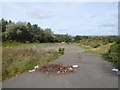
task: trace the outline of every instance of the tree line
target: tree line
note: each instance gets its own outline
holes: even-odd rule
[[[16,23],[10,20],[1,19],[0,22],[1,32],[0,37],[1,37],[3,42],[7,41],[12,42],[12,41],[21,42],[39,42],[43,43],[52,42],[71,42],[72,38],[73,37],[67,34],[54,34],[54,33],[51,28],[46,28],[44,29],[40,27],[36,24],[32,24],[29,22],[16,22]]]
[[[107,43],[112,43],[119,39],[118,38],[117,36],[79,36],[81,35],[72,36],[68,34],[54,34],[54,33],[51,28],[46,28],[44,29],[39,26],[36,24],[32,24],[29,22],[16,22],[16,23],[10,20],[8,20],[8,21],[2,18],[0,21],[0,25],[1,29],[0,36],[1,37],[3,42],[9,41],[10,42],[14,41],[19,42],[39,42],[43,43],[52,42],[76,42],[80,43],[81,40],[88,40],[88,42],[95,41],[95,40],[99,40]]]
[[[88,43],[96,40],[97,41],[101,41],[105,43],[105,44],[109,43],[113,43],[118,41],[119,39],[119,37],[114,35],[110,36],[84,36],[76,35],[74,39],[75,42],[80,43],[81,39],[82,40],[86,41],[84,40],[88,41]]]

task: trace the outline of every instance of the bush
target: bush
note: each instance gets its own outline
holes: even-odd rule
[[[64,54],[64,50],[66,49],[60,47],[59,50],[58,48],[59,53],[63,55]]]
[[[120,44],[116,43],[114,44],[110,47],[110,49],[106,54],[105,52],[104,56],[108,61],[113,62],[118,69],[120,69]]]
[[[100,45],[101,44],[97,43],[91,46],[94,48],[96,48],[100,46]]]

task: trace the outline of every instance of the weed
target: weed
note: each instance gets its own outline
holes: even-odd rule
[[[60,47],[59,50],[58,48],[59,53],[63,55],[64,54],[64,50],[66,49]]]

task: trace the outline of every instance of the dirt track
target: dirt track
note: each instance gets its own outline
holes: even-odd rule
[[[65,55],[62,56],[58,59],[52,62],[53,63],[59,62],[64,63],[69,65],[78,64],[79,66],[79,68],[77,72],[75,73],[59,75],[50,75],[44,74],[38,71],[32,72],[33,73],[26,72],[20,75],[10,79],[3,82],[3,88],[118,88],[118,77],[115,72],[112,72],[111,70],[113,67],[110,63],[105,61],[99,56],[94,54],[82,53],[81,52],[85,49],[76,46],[68,45],[59,45],[60,44],[56,45],[52,45],[44,47],[41,48],[48,50],[49,49],[57,49],[61,46],[61,47],[65,47]]]

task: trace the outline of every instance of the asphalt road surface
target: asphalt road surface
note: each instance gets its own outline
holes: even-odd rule
[[[39,72],[38,70],[34,72],[30,73],[28,71],[10,79],[3,81],[2,86],[4,88],[118,88],[118,77],[116,73],[111,71],[111,70],[113,67],[110,63],[104,60],[103,59],[102,57],[98,55],[85,53],[80,53],[85,50],[84,49],[77,46],[69,45],[61,45],[57,44],[59,45],[52,45],[44,47],[41,48],[48,50],[49,49],[54,49],[54,50],[59,48],[60,47],[65,47],[65,55],[62,56],[58,59],[52,62],[53,63],[60,63],[58,62],[64,63],[70,65],[77,64],[79,65],[79,69],[74,73],[58,75],[48,75],[44,73]]]

